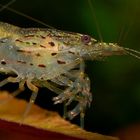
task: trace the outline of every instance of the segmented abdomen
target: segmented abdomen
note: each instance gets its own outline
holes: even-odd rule
[[[34,76],[36,79],[45,80],[52,79],[64,73],[73,67],[69,66],[75,57],[72,53],[66,54],[62,52],[61,52],[60,48],[64,45],[60,43],[55,40],[50,36],[49,31],[45,30],[46,31],[41,31],[37,29],[31,29],[33,30],[18,28],[18,32],[14,32],[16,33],[15,35],[13,31],[13,35],[2,38],[4,37],[2,37],[0,41],[0,58],[1,62],[0,67],[9,70],[13,71],[18,75],[22,75],[27,78],[29,74]]]

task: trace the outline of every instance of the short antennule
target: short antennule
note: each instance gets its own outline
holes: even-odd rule
[[[128,54],[138,59],[140,59],[140,52],[129,48],[124,48],[127,54]]]

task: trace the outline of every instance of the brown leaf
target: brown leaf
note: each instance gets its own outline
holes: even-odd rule
[[[27,102],[26,101],[13,98],[13,99],[6,103],[2,104],[0,104],[0,140],[11,140],[11,138],[17,140],[26,140],[24,139],[29,140],[47,140],[45,139],[57,140],[61,139],[62,140],[80,140],[84,139],[91,140],[119,140],[116,138],[108,136],[104,136],[100,134],[88,132],[75,125],[74,125],[60,117],[56,112],[48,111],[41,108],[36,105],[33,105],[31,111],[22,123],[22,125],[20,125],[20,121],[27,104]],[[0,101],[5,101],[3,100],[10,96],[9,94],[5,92],[1,92],[0,95]]]

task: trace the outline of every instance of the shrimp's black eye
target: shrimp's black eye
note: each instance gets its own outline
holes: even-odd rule
[[[88,44],[91,40],[91,37],[88,35],[83,35],[81,38],[81,39],[84,44]]]

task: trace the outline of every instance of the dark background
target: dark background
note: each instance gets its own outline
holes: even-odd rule
[[[91,0],[95,11],[92,11],[88,3],[88,0],[16,0],[10,7],[46,23],[47,24],[52,26],[61,30],[66,30],[74,32],[78,32],[91,35],[96,39],[100,40],[99,33],[97,32],[96,21],[99,27],[102,37],[105,42],[116,42],[125,47],[132,48],[140,51],[140,8],[139,10],[140,0]],[[121,128],[140,122],[140,61],[130,56],[113,56],[102,61],[87,62],[86,70],[91,80],[91,90],[93,94],[93,102],[90,109],[87,109],[85,121],[85,129],[91,131],[98,132],[104,134],[108,134],[112,133]],[[16,14],[7,10],[0,11],[0,21],[4,21],[18,26],[25,27],[46,27],[38,23],[24,17]],[[58,111],[62,116],[63,105],[53,105],[51,98],[55,96],[55,94],[44,88],[45,89],[41,88],[36,103],[42,107],[52,110]],[[22,93],[19,97],[28,99],[31,92],[27,89],[24,94]],[[5,4],[10,1],[4,0],[0,0],[0,4]],[[10,85],[3,87],[8,91],[13,84],[8,84]],[[78,117],[71,122],[79,124]],[[96,20],[94,17],[93,13],[96,15]]]

